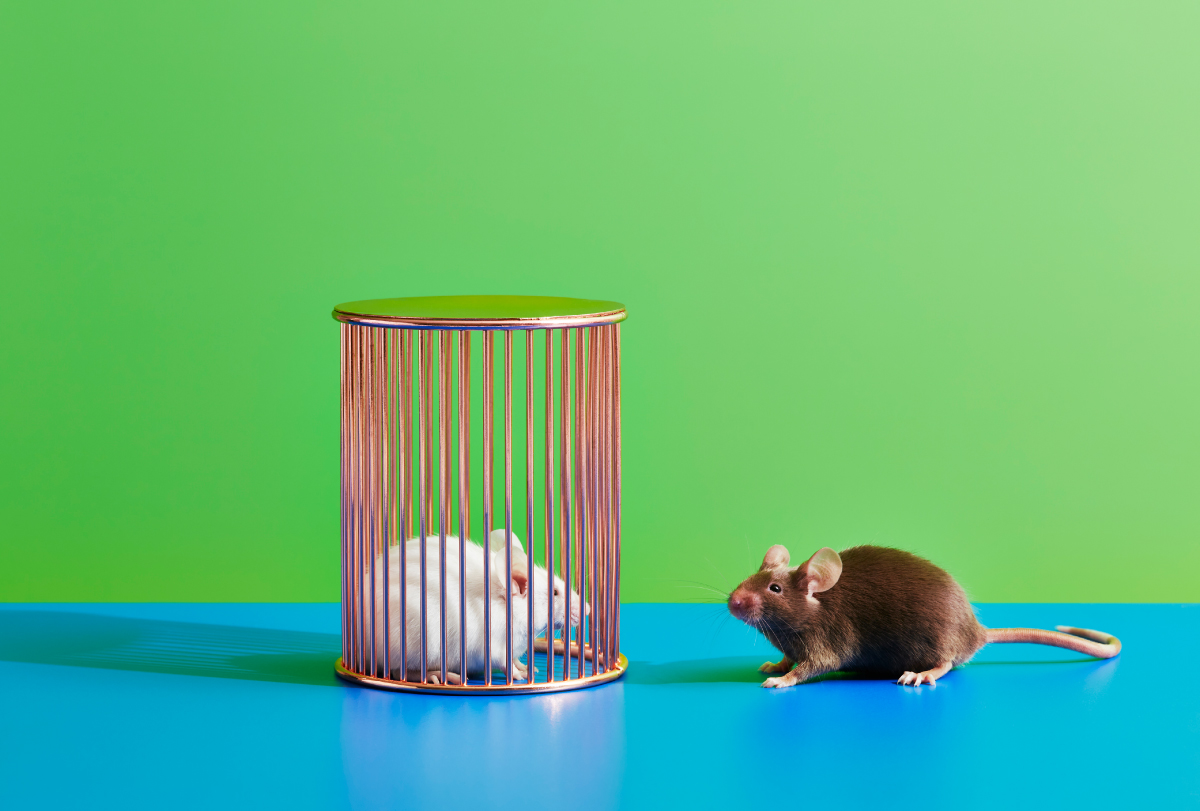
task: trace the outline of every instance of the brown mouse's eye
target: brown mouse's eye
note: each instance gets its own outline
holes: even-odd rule
[[[780,585],[776,583],[772,583],[769,587],[770,591],[777,593],[781,593],[782,590]]]

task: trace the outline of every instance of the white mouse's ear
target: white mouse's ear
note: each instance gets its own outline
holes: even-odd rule
[[[489,546],[494,551],[504,551],[506,544],[506,531],[503,527],[492,530],[489,534]],[[512,544],[514,552],[520,551],[523,552],[524,548],[515,531],[512,535]]]
[[[506,571],[505,557],[502,548],[499,553],[493,553],[491,560],[491,591],[492,599],[504,600],[506,589],[505,575]],[[529,588],[529,572],[524,555],[518,557],[514,550],[514,555],[512,559],[512,593],[516,596],[525,597]]]
[[[799,569],[803,574],[807,582],[808,594],[810,599],[814,593],[822,592],[831,588],[838,582],[843,568],[841,559],[837,552],[830,548],[826,547],[817,551]]]
[[[760,567],[760,571],[787,566],[790,560],[790,555],[787,549],[781,545],[774,545],[768,550]]]
[[[512,569],[513,592],[521,597],[526,597],[528,593],[529,576],[524,560],[514,558]]]

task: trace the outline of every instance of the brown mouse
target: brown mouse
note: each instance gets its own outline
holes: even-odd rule
[[[802,565],[789,568],[789,552],[779,544],[769,549],[758,572],[746,579],[728,598],[728,609],[734,616],[763,633],[785,656],[780,662],[761,665],[761,672],[784,674],[764,680],[763,687],[787,687],[828,672],[845,671],[891,679],[905,685],[932,684],[953,667],[965,663],[988,642],[1029,642],[1063,647],[1095,657],[1110,658],[1120,653],[1121,642],[1110,634],[1058,625],[1063,633],[1027,628],[985,629],[978,621],[962,588],[947,572],[923,558],[901,550],[874,546],[856,546],[839,553],[823,547]]]

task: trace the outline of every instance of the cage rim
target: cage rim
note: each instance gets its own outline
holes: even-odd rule
[[[617,680],[624,675],[628,668],[628,659],[620,652],[612,669],[588,676],[533,684],[524,683],[508,685],[503,683],[456,685],[431,684],[418,682],[401,681],[368,675],[347,669],[341,656],[335,661],[335,674],[345,681],[361,686],[392,691],[444,695],[502,695],[550,693],[589,688]]]
[[[474,295],[470,296],[438,296],[406,297],[346,302],[335,307],[331,316],[337,321],[361,326],[430,329],[556,329],[604,325],[624,321],[627,315],[624,305],[614,301],[545,296]]]

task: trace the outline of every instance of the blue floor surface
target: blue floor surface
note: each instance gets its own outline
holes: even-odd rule
[[[766,642],[724,615],[723,606],[631,604],[623,608],[623,646],[631,665],[625,679],[599,688],[550,696],[473,698],[394,694],[347,686],[332,675],[339,648],[338,606],[327,604],[0,604],[0,806],[7,808],[447,808],[755,808],[770,805],[804,809],[1067,808],[1200,808],[1200,654],[1194,642],[1200,607],[1193,605],[983,605],[980,618],[989,626],[1072,624],[1114,632],[1126,646],[1121,656],[1105,663],[1053,648],[995,644],[932,687],[907,688],[880,681],[834,679],[782,690],[761,690],[757,665],[776,655]]]

